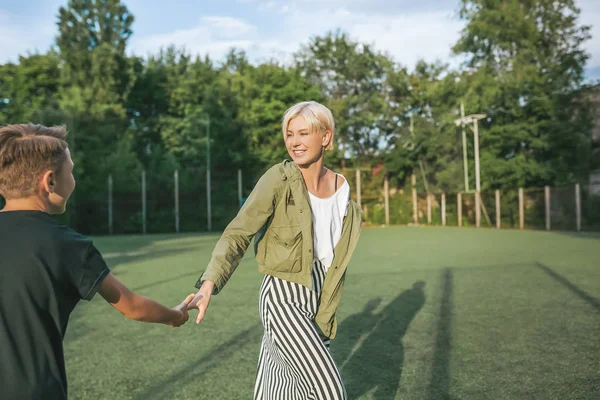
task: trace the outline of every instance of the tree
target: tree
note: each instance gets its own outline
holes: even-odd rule
[[[381,140],[386,134],[380,130],[385,107],[384,86],[386,75],[392,64],[386,56],[373,50],[371,46],[353,41],[343,32],[330,33],[323,37],[315,37],[296,54],[295,58],[302,75],[311,83],[319,88],[336,118],[336,126],[338,149],[343,147],[342,156],[346,153],[361,158],[378,154],[383,146]]]
[[[481,153],[482,188],[496,187],[539,186],[548,183],[566,183],[584,175],[589,165],[589,120],[581,106],[581,102],[575,101],[576,90],[581,86],[584,66],[588,57],[581,44],[589,38],[588,27],[578,25],[579,10],[572,0],[533,0],[529,1],[463,0],[460,15],[467,23],[453,51],[467,56],[467,112],[487,113],[490,119],[482,124]]]
[[[11,123],[39,122],[44,123],[44,110],[56,108],[56,97],[60,84],[59,55],[54,52],[50,52],[46,54],[37,54],[26,56],[21,56],[17,64],[8,63],[0,66],[0,91],[1,95],[0,102],[0,124]]]
[[[63,61],[64,85],[62,96],[62,108],[72,113],[86,113],[93,116],[116,115],[123,116],[125,112],[123,105],[134,82],[134,77],[132,61],[125,54],[127,42],[132,33],[131,27],[134,18],[120,0],[70,0],[67,6],[59,8],[59,34],[56,41]]]

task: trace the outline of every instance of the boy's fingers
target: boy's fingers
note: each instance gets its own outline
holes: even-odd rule
[[[183,304],[187,306],[195,298],[195,294],[193,293],[189,295],[188,295],[182,303]]]

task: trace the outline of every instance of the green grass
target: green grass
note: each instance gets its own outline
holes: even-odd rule
[[[342,372],[350,399],[600,399],[600,235],[524,231],[393,227],[365,229],[349,269],[344,296],[338,315],[340,322],[338,338],[332,342],[332,352]],[[249,254],[222,293],[214,297],[203,324],[190,323],[178,329],[127,321],[98,296],[89,304],[81,304],[72,315],[66,338],[66,359],[71,399],[251,399],[256,365],[262,332],[257,309],[260,280],[255,261]],[[115,274],[134,290],[173,306],[194,290],[193,285],[206,264],[218,236],[212,235],[97,237],[96,242]]]

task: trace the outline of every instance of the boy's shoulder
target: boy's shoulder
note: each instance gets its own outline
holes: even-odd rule
[[[79,233],[49,214],[39,211],[14,211],[0,212],[0,221],[4,228],[4,233],[13,237],[18,240],[22,236],[27,236],[29,243],[42,242],[48,242],[54,246],[59,245],[59,249],[63,249],[67,250],[73,246],[77,247],[78,245],[86,247],[92,243],[92,239],[84,235]]]

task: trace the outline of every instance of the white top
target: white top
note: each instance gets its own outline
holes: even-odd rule
[[[344,182],[333,195],[327,198],[321,198],[309,193],[313,217],[314,243],[314,258],[320,260],[327,271],[333,261],[334,255],[334,249],[338,242],[341,236],[343,221],[347,208],[350,192],[350,188],[345,177]]]

